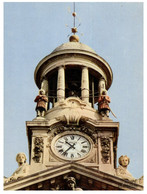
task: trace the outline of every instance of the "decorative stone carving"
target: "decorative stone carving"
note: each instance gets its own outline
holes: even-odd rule
[[[144,184],[144,177],[143,176],[141,177],[140,178],[135,180],[135,183],[142,185]]]
[[[64,190],[69,190],[82,191],[82,189],[77,187],[76,184],[76,179],[73,177],[68,177],[66,180],[66,189]]]
[[[88,105],[84,102],[78,97],[68,97],[68,98],[60,102],[59,101],[59,105],[57,102],[56,106],[61,105],[59,106],[65,107],[76,108],[81,107],[79,108],[83,108],[87,106]]]
[[[69,125],[71,123],[78,125],[79,125],[79,121],[81,117],[78,111],[76,110],[68,110],[67,113],[66,113],[62,116],[55,118],[60,121],[64,121],[68,123],[66,124]]]
[[[62,116],[56,117],[56,119],[60,121],[67,122],[67,125],[72,124],[80,125],[79,124],[79,122],[82,117],[82,113],[81,108],[82,108],[87,105],[86,104],[86,103],[81,101],[79,98],[71,97],[67,98],[67,99],[62,101],[61,103],[60,101],[60,106],[66,107],[64,108],[66,109],[62,110]]]
[[[52,189],[51,187],[51,190],[62,190],[59,185],[55,185]]]
[[[57,126],[59,127],[55,127],[55,129],[54,136],[55,136],[63,132],[68,131],[75,131],[73,132],[77,131],[82,132],[88,135],[92,139],[94,143],[96,143],[96,139],[94,135],[93,136],[94,132],[92,129],[91,129],[87,127],[83,126],[68,126],[70,127],[66,126],[68,127],[64,126]]]
[[[64,183],[65,184],[60,184],[59,180],[55,179],[51,180],[50,185],[51,183],[51,190],[71,190],[78,191],[82,191],[82,189],[78,187],[77,188],[76,179],[75,177],[70,177],[67,175],[63,177]],[[77,177],[77,179],[79,178],[80,180],[80,177]]]
[[[89,136],[90,136],[94,143],[96,143],[96,137],[92,134],[94,134],[94,131],[91,129],[87,127],[83,126],[82,126],[80,130],[80,131],[85,133]]]
[[[45,96],[45,91],[42,89],[39,90],[39,95],[37,96],[36,97],[34,101],[35,102],[37,103],[36,107],[37,117],[44,117],[45,113],[45,112],[47,109],[47,105],[48,99],[46,95]]]
[[[33,159],[36,163],[40,163],[41,162],[41,158],[43,151],[44,144],[43,139],[42,137],[36,137],[34,140],[34,155]]]
[[[102,137],[100,138],[101,146],[102,161],[105,165],[106,164],[110,162],[110,153],[111,155],[110,150],[110,139],[106,137]]]
[[[5,178],[4,182],[7,183],[10,181],[14,180],[18,180],[16,179],[21,178],[27,176],[29,173],[29,164],[26,163],[26,161],[27,159],[25,154],[23,153],[18,153],[16,156],[16,160],[18,164],[19,167],[15,170],[15,171],[9,178]]]
[[[116,169],[116,175],[124,179],[129,180],[135,182],[135,179],[132,175],[127,169],[128,164],[129,166],[130,161],[129,157],[125,155],[124,157],[123,155],[119,158],[119,162],[120,166]]]
[[[43,187],[43,184],[42,183],[38,183],[37,188],[39,189]]]

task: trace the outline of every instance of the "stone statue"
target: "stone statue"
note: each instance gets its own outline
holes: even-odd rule
[[[6,183],[13,180],[17,180],[19,178],[25,177],[27,174],[28,176],[29,164],[26,163],[26,161],[27,159],[25,154],[23,153],[18,153],[16,156],[16,161],[18,162],[18,166],[19,166],[11,176],[4,180],[5,184]]]
[[[106,115],[108,118],[109,116],[110,109],[109,105],[110,101],[111,101],[109,96],[107,96],[107,92],[105,91],[104,90],[100,96],[99,95],[98,102],[98,110],[100,114],[104,117]]]
[[[42,89],[39,90],[39,95],[37,96],[36,97],[34,101],[35,102],[37,102],[36,110],[37,114],[37,117],[44,117],[45,113],[45,112],[47,109],[47,105],[48,99],[46,95],[45,96],[45,91]]]
[[[125,155],[124,157],[123,155],[119,158],[119,162],[120,166],[116,169],[116,174],[117,176],[122,178],[126,180],[129,180],[135,182],[135,179],[127,169],[128,164],[129,166],[130,161],[129,157]]]
[[[66,181],[67,186],[67,190],[73,190],[78,191],[82,191],[82,189],[77,187],[76,186],[76,179],[73,177],[68,177]]]

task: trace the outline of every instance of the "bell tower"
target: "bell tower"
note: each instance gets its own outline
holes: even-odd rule
[[[69,42],[65,43],[58,47],[47,56],[40,61],[35,70],[34,76],[35,82],[39,90],[39,94],[34,101],[37,102],[36,110],[37,112],[36,118],[31,121],[26,122],[29,147],[29,156],[31,165],[43,165],[47,168],[56,167],[65,163],[78,163],[89,167],[98,171],[106,172],[113,175],[116,167],[117,142],[118,138],[119,124],[118,122],[114,122],[109,118],[110,106],[109,108],[110,98],[107,93],[112,83],[113,77],[112,71],[108,63],[93,50],[88,46],[79,42],[79,37],[76,35],[77,29],[74,25],[72,29],[72,34],[69,39]],[[73,12],[73,17],[75,17],[77,13]]]

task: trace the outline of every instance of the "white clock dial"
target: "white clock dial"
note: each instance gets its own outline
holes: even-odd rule
[[[82,158],[86,156],[89,152],[91,148],[91,146],[89,140],[83,136],[76,134],[68,134],[70,135],[65,135],[57,139],[57,140],[54,145],[55,150],[58,154],[59,155],[64,158],[69,160],[73,160]]]

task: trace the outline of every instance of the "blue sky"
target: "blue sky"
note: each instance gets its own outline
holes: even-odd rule
[[[116,120],[111,114],[110,117],[115,121],[120,122],[120,126],[118,144],[118,157],[122,155],[128,155],[131,160],[128,170],[132,173],[134,177],[138,178],[143,175],[143,3],[101,3],[97,2],[89,3],[82,3],[76,3],[76,11],[82,25],[78,28],[79,32],[80,42],[88,45],[93,49],[110,64],[113,72],[113,82],[108,92],[111,99],[110,107],[117,117]],[[70,28],[66,27],[66,23],[72,28],[73,19],[69,9],[73,10],[73,3],[68,2],[64,3],[34,3],[5,3],[4,6],[4,165],[4,175],[9,176],[14,172],[17,167],[15,157],[18,152],[25,152],[28,158],[28,146],[25,121],[33,120],[36,116],[34,99],[38,93],[38,89],[34,81],[34,71],[36,66],[41,59],[50,53],[58,46],[68,41],[67,37],[70,33]]]

